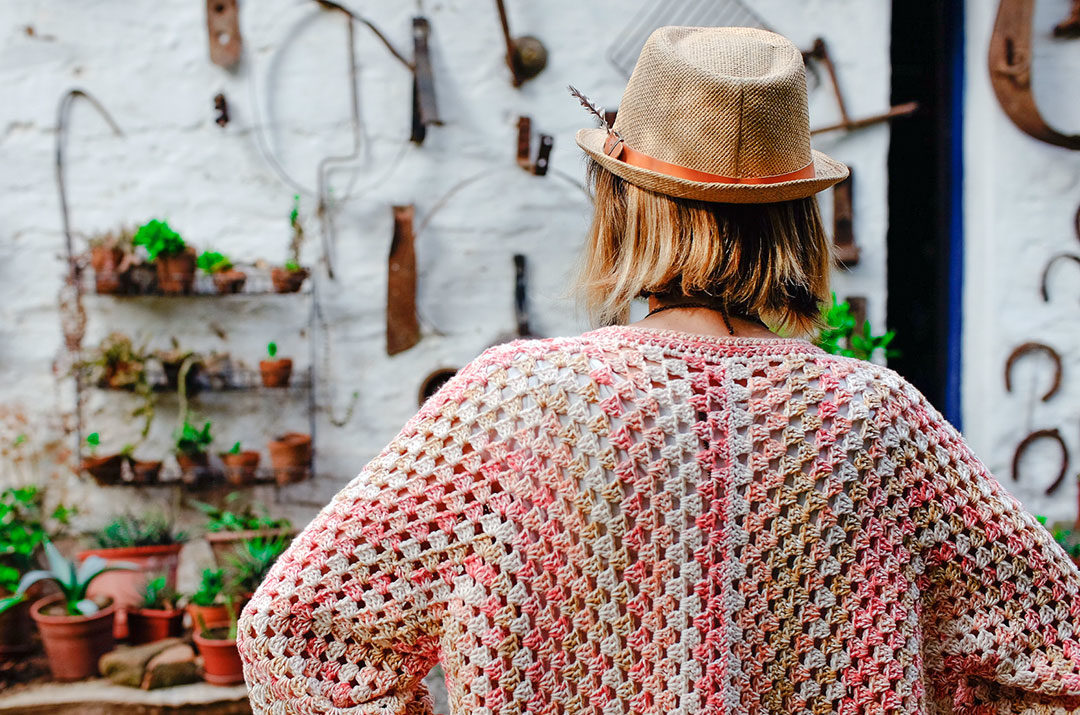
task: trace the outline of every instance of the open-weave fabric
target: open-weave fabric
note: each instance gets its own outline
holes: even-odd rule
[[[991,476],[956,432],[913,387],[885,367],[826,354],[803,341],[705,337],[639,328],[610,327],[572,338],[520,341],[488,350],[430,399],[385,450],[319,514],[282,556],[243,613],[238,638],[253,707],[258,713],[428,713],[432,707],[421,680],[435,663],[443,664],[454,714],[1080,712],[1080,573],[1050,536]]]

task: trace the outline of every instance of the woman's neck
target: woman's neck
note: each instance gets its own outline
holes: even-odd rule
[[[761,324],[732,314],[727,315],[727,324],[723,314],[717,309],[698,307],[670,307],[631,324],[635,326],[689,333],[721,336],[779,338],[780,337]],[[650,295],[648,302],[650,312],[666,306],[676,306],[682,303],[694,303],[692,299],[671,300]],[[729,332],[728,323],[733,331]]]

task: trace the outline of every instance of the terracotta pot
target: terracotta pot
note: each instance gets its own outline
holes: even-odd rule
[[[120,248],[101,246],[96,246],[91,249],[91,265],[94,271],[95,285],[96,292],[100,294],[115,294],[124,292],[125,286],[124,276],[120,269],[125,255]]]
[[[230,269],[231,270],[217,272],[212,275],[213,282],[219,294],[233,294],[242,292],[244,286],[246,282],[246,274],[240,270]]]
[[[115,628],[115,637],[120,640],[128,636],[127,613],[143,603],[143,590],[148,580],[165,574],[167,587],[175,590],[180,551],[184,544],[170,545],[85,550],[76,555],[80,562],[92,555],[97,555],[112,563],[121,562],[138,566],[136,571],[111,571],[94,578],[88,589],[88,597],[106,596],[112,599],[116,609]]]
[[[181,480],[184,484],[197,487],[210,480],[211,474],[209,466],[209,456],[205,453],[194,454],[178,453],[176,458],[181,470]]]
[[[235,486],[243,486],[255,483],[257,475],[257,470],[260,460],[260,453],[253,451],[245,451],[238,453],[224,453],[220,454],[224,467],[225,478],[228,483]]]
[[[85,457],[81,464],[81,469],[89,473],[100,485],[105,486],[115,485],[121,481],[123,466],[125,459],[122,455],[117,454],[101,457]]]
[[[169,295],[186,295],[191,293],[193,288],[196,264],[196,257],[194,251],[189,248],[180,254],[159,255],[155,261],[157,270],[158,286],[162,293]]]
[[[127,617],[128,629],[128,639],[131,644],[143,644],[171,637],[179,637],[183,635],[183,624],[184,610],[180,609],[165,610],[140,608],[129,612]]]
[[[153,264],[145,263],[140,263],[128,269],[127,274],[127,282],[132,293],[142,295],[153,294],[157,293],[157,272],[156,268]]]
[[[275,292],[280,293],[293,293],[299,291],[303,283],[309,275],[309,271],[304,268],[294,271],[290,271],[283,267],[273,267],[271,271],[271,276],[272,282]]]
[[[302,481],[309,476],[312,457],[312,443],[310,435],[298,433],[287,433],[268,443],[268,448],[277,483],[283,485]]]
[[[229,566],[229,557],[234,554],[236,549],[242,542],[254,539],[272,539],[278,537],[284,537],[291,540],[297,533],[296,529],[290,528],[283,528],[258,530],[207,532],[204,537],[210,545],[218,567],[224,568]]]
[[[30,613],[38,627],[53,676],[56,680],[77,680],[97,675],[99,658],[114,648],[114,634],[115,604],[110,604],[93,616],[69,616],[63,610],[64,596],[54,595],[40,600],[33,604]],[[51,613],[52,606],[59,606],[60,613]]]
[[[190,620],[190,627],[194,630],[199,630],[199,616],[201,615],[203,624],[227,623],[229,619],[228,608],[223,604],[217,604],[209,606],[201,606],[190,602],[185,608]]]
[[[30,604],[27,600],[0,613],[0,662],[10,657],[25,654],[32,650],[32,631],[30,615]]]
[[[293,363],[291,359],[287,358],[260,361],[260,370],[263,386],[269,388],[276,388],[287,387],[289,383],[292,371]]]
[[[203,676],[206,682],[216,685],[229,685],[242,682],[244,678],[241,659],[235,640],[223,638],[228,634],[228,624],[210,624],[210,635],[222,636],[218,638],[206,638],[196,629],[192,636],[199,652],[203,658],[204,671]]]
[[[134,461],[132,464],[133,482],[137,484],[145,485],[157,483],[163,462],[159,461]]]
[[[166,382],[167,389],[171,391],[177,391],[179,384],[179,373],[184,361],[168,361],[162,360],[161,363]],[[200,386],[199,381],[199,376],[202,370],[202,365],[198,362],[193,362],[189,368],[185,378],[186,391],[189,396],[195,395],[199,390]]]

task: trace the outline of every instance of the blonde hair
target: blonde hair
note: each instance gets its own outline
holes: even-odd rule
[[[723,204],[678,198],[652,192],[625,181],[590,159],[588,176],[595,198],[595,211],[576,285],[580,300],[592,319],[602,325],[626,321],[631,300],[648,294],[678,299],[689,298],[721,307],[731,314],[757,316],[771,326],[792,333],[807,333],[820,323],[820,303],[829,297],[829,274],[832,263],[831,244],[824,231],[815,197],[767,204]]]

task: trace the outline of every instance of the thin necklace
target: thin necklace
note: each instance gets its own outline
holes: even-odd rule
[[[712,310],[719,312],[730,335],[734,336],[735,332],[730,322],[726,311],[715,306],[699,303],[678,303],[676,304],[662,305],[650,311],[645,317],[647,318],[666,310],[688,308],[698,308]],[[746,320],[764,326],[764,323],[759,319],[748,316],[738,316]]]

